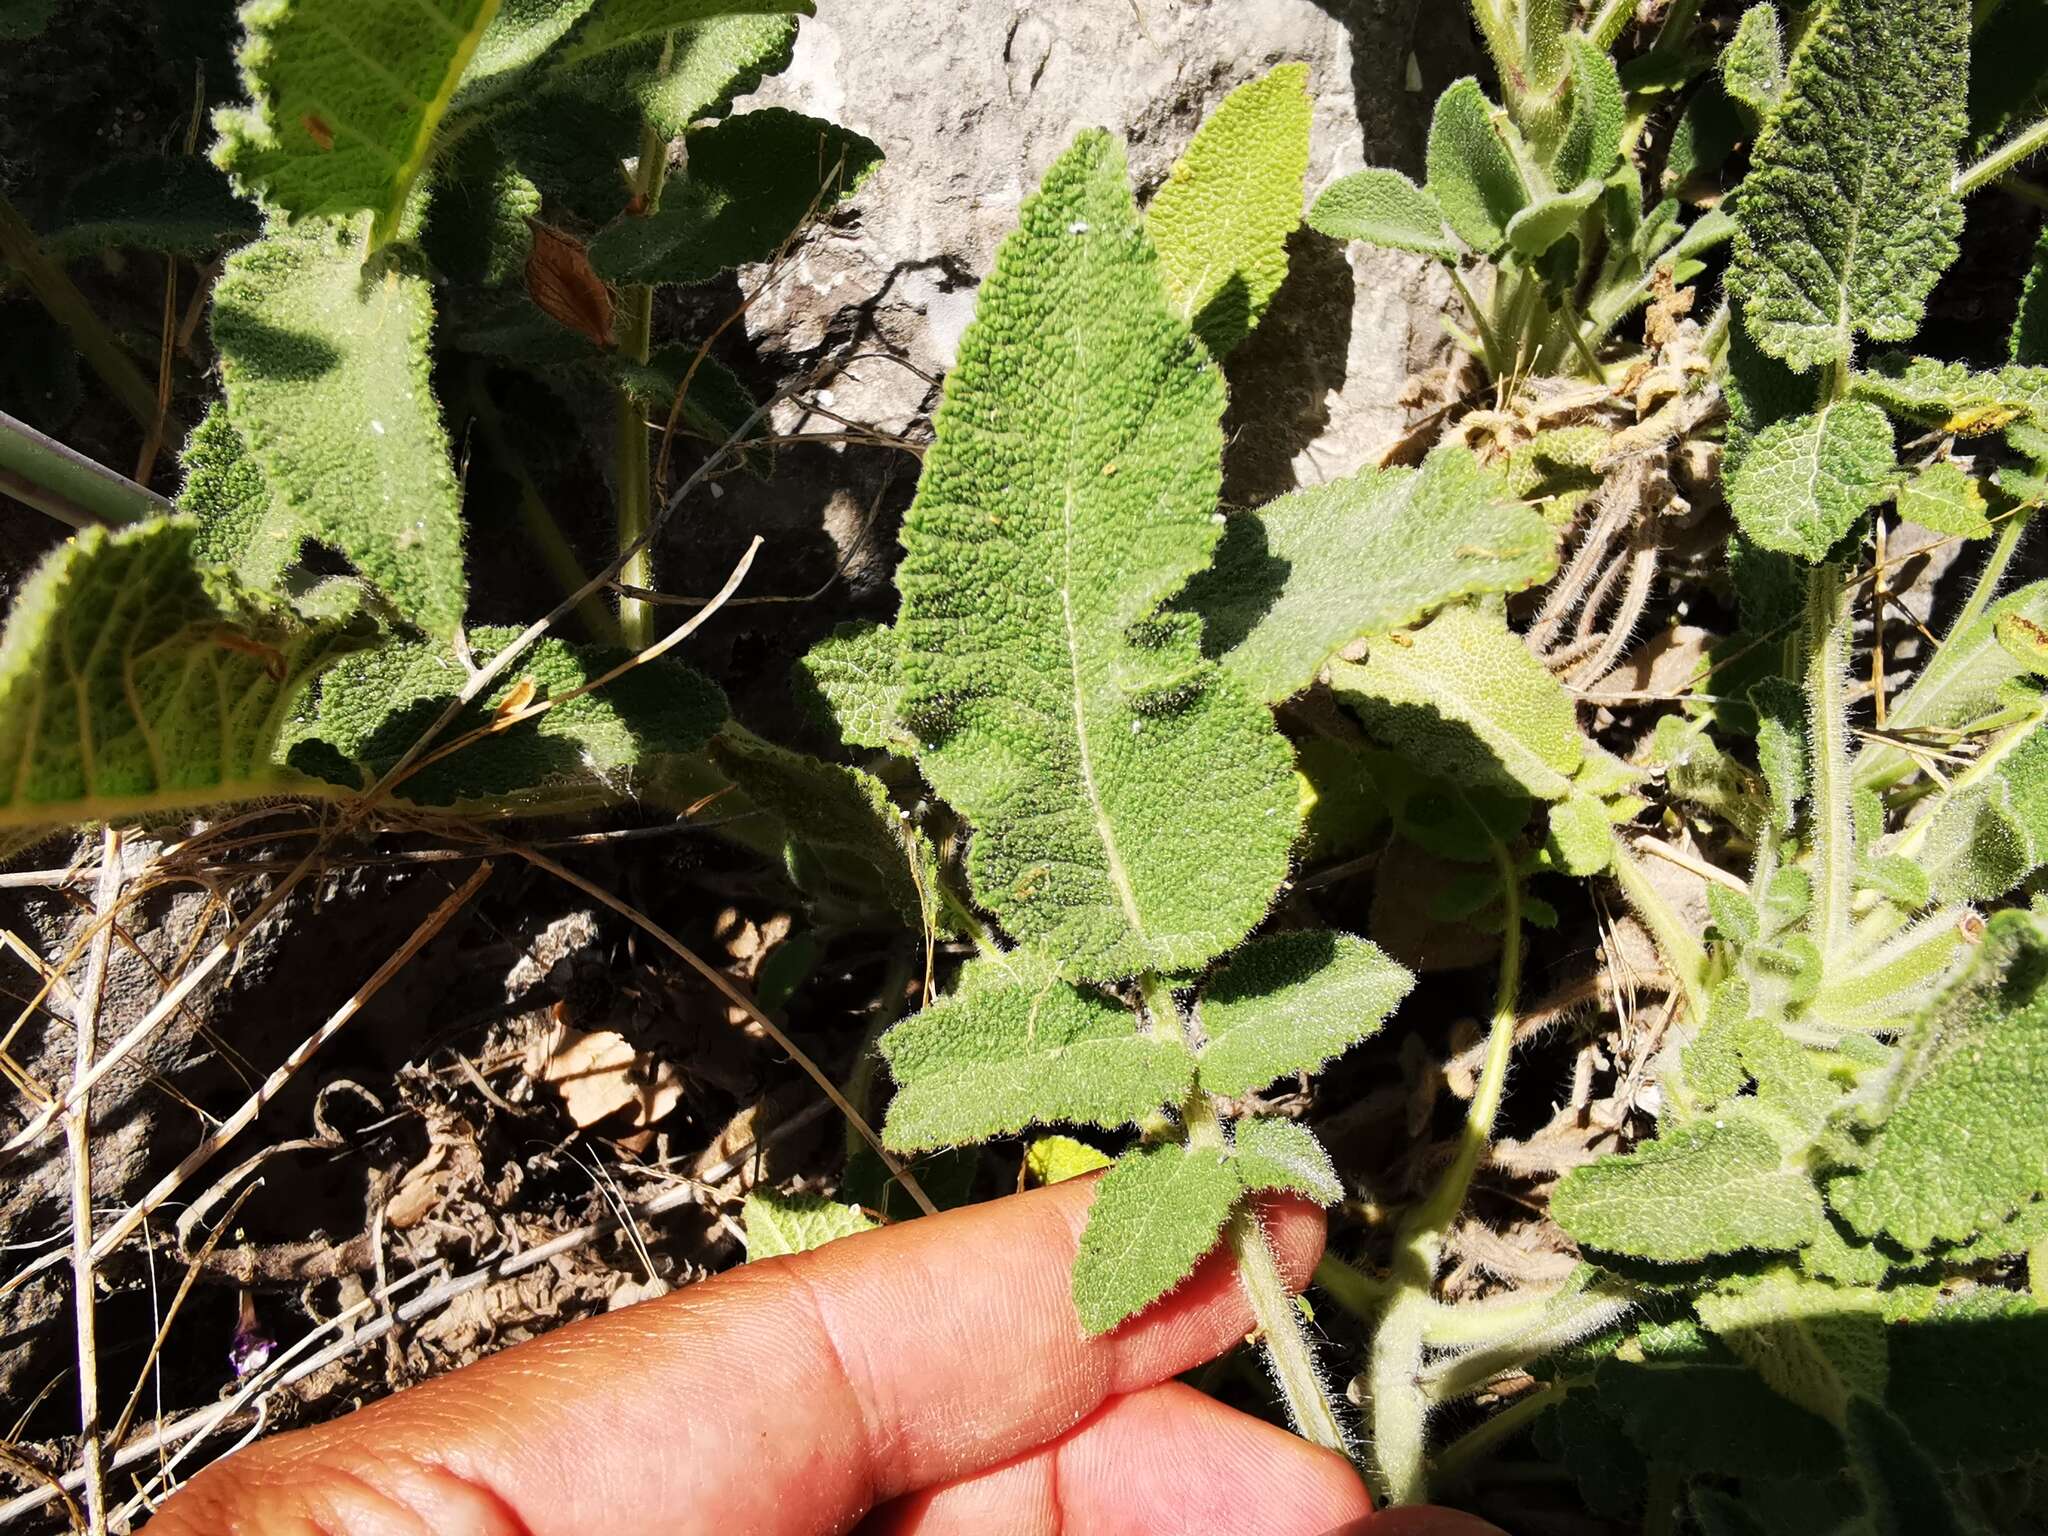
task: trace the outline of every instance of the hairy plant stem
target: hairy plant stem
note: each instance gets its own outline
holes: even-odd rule
[[[1697,1025],[1705,1023],[1707,956],[1697,937],[1655,887],[1632,852],[1617,835],[1613,851],[1613,871],[1626,899],[1649,931],[1660,954],[1679,985],[1690,1020]]]
[[[1317,1445],[1349,1457],[1349,1444],[1316,1365],[1299,1309],[1286,1287],[1257,1214],[1247,1202],[1226,1223],[1225,1239],[1238,1270],[1239,1281],[1249,1301],[1272,1374],[1297,1434]],[[1226,1145],[1225,1127],[1209,1094],[1196,1087],[1182,1106],[1182,1126],[1189,1146],[1223,1151]],[[1156,1029],[1176,1027],[1194,1048],[1193,1021],[1180,1012],[1166,979],[1154,971],[1139,977],[1139,992]]]
[[[650,524],[653,505],[649,428],[643,403],[622,384],[614,392],[618,549],[629,549],[644,536]],[[620,352],[633,363],[645,366],[651,354],[653,285],[633,284],[621,291],[615,328]],[[652,124],[643,124],[640,151],[632,184],[635,209],[644,216],[657,208],[665,175],[668,145]],[[619,597],[619,627],[626,646],[642,650],[654,640],[655,606],[637,597]],[[618,580],[626,586],[650,590],[655,587],[651,545],[637,549],[621,569]]]
[[[2048,117],[2030,125],[1972,165],[1957,171],[1952,184],[1957,195],[1965,196],[2013,169],[2026,159],[2048,146]]]
[[[1502,883],[1504,930],[1496,997],[1484,1063],[1452,1161],[1428,1197],[1405,1217],[1397,1235],[1391,1277],[1393,1296],[1372,1339],[1368,1370],[1373,1438],[1372,1456],[1383,1498],[1393,1504],[1420,1503],[1428,1497],[1427,1419],[1431,1402],[1421,1380],[1427,1331],[1436,1308],[1434,1292],[1444,1237],[1462,1209],[1481,1156],[1490,1141],[1512,1053],[1522,961],[1521,895],[1513,860],[1505,847],[1495,842],[1492,850]]]
[[[1813,885],[1813,932],[1824,957],[1838,953],[1848,939],[1854,854],[1848,712],[1850,616],[1841,566],[1823,562],[1809,572],[1804,630],[1805,686],[1808,712],[1810,797],[1812,809]]]

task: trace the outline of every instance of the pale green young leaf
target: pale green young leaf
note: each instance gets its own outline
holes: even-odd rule
[[[2016,800],[2013,783],[2003,774],[1997,774],[1948,798],[1934,813],[1917,854],[1936,896],[1945,901],[1978,902],[1994,900],[2011,890],[2042,862],[2048,830],[2038,792],[2030,797],[2025,812]]]
[[[1745,10],[1720,60],[1721,77],[1728,94],[1760,117],[1766,116],[1776,107],[1785,89],[1785,64],[1782,31],[1775,5],[1766,0]]]
[[[1886,900],[1907,911],[1915,911],[1927,905],[1932,896],[1931,882],[1924,868],[1912,858],[1895,853],[1876,856],[1856,870],[1855,881],[1858,888],[1875,891]]]
[[[784,832],[784,859],[793,884],[818,901],[856,909],[871,905],[920,933],[939,927],[935,856],[926,837],[890,799],[884,785],[866,772],[792,752],[737,728],[727,728],[712,743],[712,759],[750,801],[775,819]]]
[[[1173,605],[1202,615],[1205,648],[1267,702],[1279,702],[1313,683],[1327,661],[1350,641],[1407,628],[1446,604],[1481,593],[1521,591],[1554,575],[1559,532],[1510,493],[1500,477],[1459,444],[1435,449],[1420,469],[1367,467],[1350,477],[1290,493],[1253,512],[1235,513],[1227,522],[1211,568],[1197,574]]]
[[[1884,497],[1895,482],[1896,462],[1891,424],[1882,411],[1864,401],[1824,405],[1817,413],[1774,423],[1759,433],[1725,483],[1729,506],[1743,534],[1763,547],[1818,562],[1862,514]]]
[[[1372,732],[1448,783],[1499,791],[1519,788],[1546,801],[1564,799],[1585,756],[1572,699],[1497,614],[1474,607],[1449,608],[1398,643],[1392,639],[1375,643],[1365,664],[1337,663],[1331,668],[1334,688]]]
[[[1894,936],[1872,952],[1832,968],[1808,1007],[1812,1017],[1838,1029],[1884,1030],[1919,1011],[1954,970],[1967,948],[1963,935],[1968,910],[1955,906],[1940,907]],[[1959,899],[1946,885],[1937,892],[1945,901]]]
[[[1838,1426],[1844,1425],[1852,1396],[1882,1402],[1889,1372],[1883,1298],[1874,1290],[1838,1287],[1802,1277],[1796,1270],[1780,1265],[1751,1280],[1733,1283],[1699,1297],[1694,1304],[1702,1321],[1781,1396]]]
[[[64,194],[50,231],[40,241],[47,255],[67,259],[113,247],[132,247],[196,256],[237,245],[261,232],[261,220],[254,206],[235,194],[222,170],[207,161],[190,156],[143,155],[112,158],[94,167]]]
[[[1061,979],[1053,963],[1029,950],[970,961],[955,992],[896,1025],[879,1042],[899,1086],[889,1108],[883,1133],[889,1146],[907,1152],[975,1142],[1055,1121],[1117,1128],[1183,1098],[1194,1077],[1194,1061],[1179,1036],[1143,1033],[1135,1015],[1114,1000]]]
[[[838,1203],[817,1195],[785,1195],[770,1189],[755,1189],[746,1196],[741,1215],[749,1262],[810,1251],[841,1238],[876,1229],[877,1224],[856,1205]]]
[[[1206,986],[1198,1008],[1207,1042],[1198,1053],[1199,1082],[1208,1092],[1232,1096],[1255,1092],[1289,1074],[1318,1071],[1325,1063],[1376,1032],[1413,985],[1413,977],[1371,942],[1340,933],[1310,930],[1284,932],[1256,939],[1235,953]]]
[[[800,699],[820,723],[831,725],[844,745],[913,756],[917,741],[901,722],[903,691],[900,649],[895,627],[869,622],[841,623],[796,663],[793,680]]]
[[[1286,1190],[1326,1206],[1336,1205],[1344,1197],[1344,1186],[1325,1148],[1309,1129],[1298,1122],[1278,1116],[1258,1116],[1238,1120],[1234,1125],[1232,1163],[1244,1187],[1251,1191]]]
[[[1963,210],[1950,184],[1967,125],[1960,82],[1968,78],[1968,7],[1944,0],[1834,0],[1812,20],[1790,61],[1783,100],[1766,120],[1741,190],[1735,255],[1726,286],[1743,299],[1745,322],[1760,348],[1802,370],[1849,360],[1858,334],[1898,342],[1914,335],[1934,283],[1954,259]]]
[[[1577,229],[1583,216],[1602,196],[1605,184],[1593,178],[1562,191],[1535,197],[1509,220],[1506,230],[1507,243],[1517,254],[1532,258],[1542,255],[1558,242]]]
[[[437,130],[464,72],[499,9],[499,0],[254,0],[240,11],[246,34],[238,60],[251,105],[217,112],[215,160],[245,189],[294,218],[370,210],[372,249],[396,236],[414,183],[431,160]]]
[[[913,505],[905,517],[899,582],[905,718],[926,745],[919,762],[936,790],[975,825],[966,865],[977,894],[1017,939],[1057,956],[1074,976],[1100,979],[1197,966],[1234,945],[1260,920],[1285,873],[1300,814],[1290,752],[1262,702],[1201,657],[1194,619],[1160,614],[1160,605],[1208,562],[1221,532],[1213,516],[1220,480],[1222,381],[1213,361],[1169,307],[1112,138],[1090,131],[1054,164],[999,252],[947,383]]]
[[[1134,1149],[1120,1158],[1099,1184],[1074,1264],[1073,1295],[1079,1319],[1089,1334],[1104,1334],[1168,1294],[1192,1273],[1197,1263],[1214,1248],[1223,1225],[1245,1190],[1221,1148],[1194,1148],[1178,1141]]]
[[[273,748],[298,692],[312,677],[369,636],[343,615],[309,621],[278,601],[240,585],[225,570],[199,563],[197,522],[181,515],[117,530],[87,527],[50,554],[21,585],[0,641],[0,828],[47,826],[180,810],[286,792],[297,782],[274,761]]]
[[[1663,1262],[1685,1262],[1749,1250],[1767,1252],[1792,1250],[1811,1240],[1823,1216],[1820,1198],[1804,1171],[1790,1165],[1770,1131],[1731,1108],[1716,1118],[1686,1122],[1627,1154],[1571,1170],[1558,1185],[1552,1199],[1551,1215],[1577,1242],[1599,1250]]]
[[[1900,517],[1933,531],[1966,539],[1988,538],[1994,530],[1988,516],[1988,504],[1979,482],[1955,463],[1943,459],[1925,468],[1898,488],[1897,507]]]
[[[1603,802],[1595,795],[1575,791],[1549,807],[1547,848],[1565,873],[1582,878],[1596,875],[1607,869],[1614,859],[1614,825]]]
[[[812,212],[824,212],[852,193],[881,162],[881,150],[870,141],[844,128],[777,107],[736,116],[687,137],[687,171],[670,182],[657,212],[617,220],[591,243],[588,254],[597,273],[615,282],[696,283],[745,263],[769,259]]]
[[[1990,919],[1970,970],[1908,1028],[1901,1045],[1904,1054],[1862,1166],[1837,1176],[1828,1186],[1828,1201],[1860,1234],[1882,1235],[1917,1251],[1936,1241],[1963,1242],[2048,1190],[2048,1098],[2038,1090],[2048,1075],[2048,937],[2032,914],[2006,911]]]
[[[1734,1051],[1745,1075],[1755,1083],[1755,1100],[1774,1115],[1810,1135],[1818,1132],[1842,1100],[1843,1089],[1827,1077],[1817,1057],[1789,1036],[1773,1019],[1753,1015],[1738,1022],[1730,1032]]]
[[[1026,1147],[1024,1158],[1025,1173],[1038,1185],[1057,1184],[1110,1166],[1113,1160],[1109,1155],[1090,1145],[1064,1135],[1049,1135],[1036,1138]]]
[[[230,256],[214,292],[212,325],[230,414],[273,493],[273,513],[294,531],[337,548],[402,617],[435,637],[451,636],[464,614],[465,592],[459,500],[446,433],[430,384],[432,307],[428,282],[396,266],[364,272],[359,230],[319,220],[272,235]]]
[[[1161,272],[1173,309],[1221,360],[1253,330],[1287,274],[1287,241],[1300,224],[1309,153],[1311,106],[1307,92],[1308,66],[1291,62],[1233,90],[1203,123],[1146,210],[1146,228],[1159,254]]]
[[[215,402],[189,434],[180,456],[186,479],[176,501],[181,511],[193,514],[199,525],[193,553],[197,561],[230,567],[244,583],[258,590],[275,591],[281,587],[285,571],[297,557],[302,537],[289,518],[273,516],[272,492],[221,402]]]
[[[1505,245],[1507,225],[1529,200],[1529,191],[1492,105],[1477,80],[1469,77],[1453,83],[1437,98],[1427,145],[1427,190],[1436,198],[1452,230],[1473,251],[1489,256]]]
[[[1369,168],[1336,179],[1318,195],[1306,219],[1311,229],[1340,241],[1359,240],[1371,245],[1411,251],[1447,262],[1457,262],[1462,250],[1447,232],[1443,212],[1434,196],[1397,171]]]
[[[1885,1281],[1895,1267],[1883,1247],[1854,1238],[1845,1231],[1838,1218],[1831,1216],[1818,1227],[1814,1243],[1798,1251],[1797,1259],[1801,1272],[1813,1278],[1848,1287],[1875,1287]]]
[[[1873,401],[1895,416],[1963,437],[1977,437],[2048,419],[2048,367],[2009,364],[1993,371],[1976,371],[1965,363],[1887,353],[1850,379],[1851,397]]]
[[[1566,128],[1552,165],[1552,179],[1558,187],[1573,187],[1589,180],[1603,183],[1622,157],[1622,137],[1627,114],[1626,101],[1616,66],[1610,54],[1582,36],[1572,35],[1566,42],[1571,71],[1571,100]]]
[[[416,770],[394,787],[395,797],[415,806],[470,815],[502,815],[612,804],[642,796],[660,797],[668,777],[702,762],[702,751],[728,714],[718,687],[687,666],[666,658],[631,668],[607,684],[473,742]],[[322,678],[317,695],[302,706],[279,746],[284,759],[299,772],[354,790],[366,789],[401,756],[462,689],[468,674],[451,647],[433,643],[392,643],[345,659]],[[492,692],[469,706],[438,740],[448,744],[493,724],[499,707],[530,682],[536,703],[562,698],[616,668],[630,653],[544,638],[528,649]],[[482,626],[467,633],[473,657],[482,665],[519,633],[510,627]]]

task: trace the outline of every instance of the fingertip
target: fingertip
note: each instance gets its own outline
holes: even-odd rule
[[[1310,1201],[1291,1195],[1275,1195],[1261,1198],[1256,1213],[1265,1230],[1279,1270],[1290,1291],[1300,1291],[1307,1286],[1324,1249],[1327,1221],[1322,1209]]]

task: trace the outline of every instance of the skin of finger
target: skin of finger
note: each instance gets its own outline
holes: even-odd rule
[[[1064,1433],[1112,1397],[1156,1384],[1221,1353],[1250,1328],[1250,1312],[1228,1261],[1214,1256],[1171,1296],[1112,1335],[1090,1339],[1078,1328],[1069,1293],[1071,1263],[1094,1187],[1077,1181],[839,1241],[815,1252],[746,1266],[660,1299],[562,1329],[327,1425],[268,1440],[203,1472],[156,1517],[158,1536],[262,1536],[313,1529],[350,1536],[577,1536],[626,1523],[648,1536],[734,1530],[788,1536],[841,1529],[883,1500],[997,1465]],[[1268,1204],[1264,1222],[1289,1282],[1304,1284],[1322,1247],[1322,1214],[1299,1200]]]
[[[862,1536],[1156,1536],[1163,1531],[1186,1536],[1312,1536],[1353,1522],[1371,1508],[1358,1474],[1344,1459],[1176,1382],[1111,1400],[1062,1438],[988,1472],[902,1499],[861,1527]]]
[[[1385,1511],[1377,1515],[1325,1532],[1322,1536],[1508,1536],[1507,1532],[1475,1516],[1454,1511],[1420,1506],[1410,1506]]]

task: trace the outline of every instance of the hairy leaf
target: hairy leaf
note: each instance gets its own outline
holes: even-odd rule
[[[1467,77],[1452,84],[1437,98],[1427,146],[1427,189],[1438,202],[1452,230],[1475,252],[1491,256],[1506,243],[1508,223],[1529,200],[1529,192],[1513,153],[1496,122],[1496,111],[1476,79]]]
[[[811,0],[600,0],[562,48],[558,61],[561,68],[573,68],[619,52],[661,42],[675,29],[734,15],[813,15]]]
[[[1828,1186],[1829,1203],[1861,1234],[1887,1237],[1918,1251],[1937,1241],[1965,1241],[2048,1189],[2048,1100],[2038,1090],[2048,1071],[2048,937],[2031,914],[2010,911],[1991,918],[1972,968],[1909,1028],[1881,1122],[1866,1150],[1863,1166],[1837,1176]]]
[[[769,1189],[756,1189],[748,1193],[740,1216],[746,1240],[748,1262],[805,1252],[844,1237],[875,1229],[878,1225],[856,1205],[838,1203],[817,1195],[786,1195]]]
[[[1336,240],[1359,240],[1371,245],[1407,250],[1455,263],[1462,251],[1446,230],[1443,211],[1434,196],[1397,171],[1368,168],[1334,180],[1317,197],[1306,219],[1311,228]]]
[[[1932,531],[1968,539],[1986,538],[1994,531],[1988,516],[1988,503],[1977,480],[1959,466],[1945,459],[1928,466],[1899,488],[1897,505],[1900,516]]]
[[[954,993],[898,1024],[883,1036],[879,1046],[900,1086],[889,1107],[883,1135],[890,1146],[907,1152],[973,1142],[1058,1120],[1117,1128],[1183,1097],[1193,1080],[1195,1063],[1177,1034],[1156,1036],[1142,1031],[1135,1016],[1115,1001],[1061,979],[1051,962],[1028,950],[971,961]]]
[[[1774,1393],[1751,1369],[1737,1364],[1640,1362],[1611,1358],[1600,1363],[1593,1388],[1601,1404],[1647,1458],[1694,1472],[1755,1478],[1784,1477],[1816,1482],[1843,1463],[1842,1439],[1830,1424]]]
[[[893,626],[866,622],[842,623],[797,662],[794,673],[797,695],[819,722],[831,726],[845,745],[913,755],[918,743],[901,721],[903,692],[899,639]]]
[[[1975,1536],[1981,1528],[1973,1521],[1966,1521],[1953,1504],[1940,1472],[1903,1424],[1878,1402],[1859,1399],[1850,1402],[1845,1419],[1850,1458],[1859,1471],[1859,1481],[1873,1506],[1870,1528],[1876,1536]]]
[[[366,274],[361,268],[360,231],[316,221],[266,238],[232,255],[215,289],[212,324],[230,413],[272,491],[275,517],[342,552],[403,617],[437,638],[452,635],[465,607],[461,521],[447,438],[430,385],[431,303],[427,281],[394,267]]]
[[[1957,1468],[2009,1468],[2030,1462],[2048,1440],[2048,1397],[2033,1388],[2048,1367],[2048,1312],[2027,1297],[1990,1286],[1946,1300],[1930,1315],[1892,1329],[1891,1380],[1886,1406],[1906,1424],[1914,1440],[1942,1465]]]
[[[1882,1402],[1889,1366],[1883,1299],[1876,1291],[1848,1289],[1803,1278],[1794,1270],[1777,1266],[1750,1283],[1738,1283],[1700,1297],[1695,1304],[1702,1321],[1779,1394],[1838,1427],[1845,1423],[1852,1396]]]
[[[1174,605],[1202,615],[1205,648],[1261,697],[1277,703],[1313,683],[1329,658],[1351,641],[1407,628],[1445,604],[1480,593],[1523,590],[1555,573],[1558,533],[1539,513],[1512,497],[1502,479],[1462,446],[1446,445],[1434,450],[1421,469],[1367,468],[1348,478],[1297,491],[1228,520],[1211,569],[1198,573]]]
[[[500,0],[473,52],[468,67],[464,70],[451,108],[457,116],[471,113],[523,83],[526,72],[591,10],[595,0]]]
[[[935,858],[927,839],[891,801],[883,784],[867,773],[784,749],[751,734],[728,728],[712,743],[712,758],[750,800],[786,828],[784,859],[793,884],[816,899],[846,907],[875,906],[916,931],[927,932],[939,926]]]
[[[851,130],[773,107],[737,116],[687,137],[688,171],[670,184],[656,213],[617,220],[588,249],[595,270],[615,282],[695,283],[747,262],[767,260],[812,212],[824,212],[852,193],[882,160],[880,148]]]
[[[20,587],[0,642],[0,828],[43,826],[182,809],[288,791],[295,781],[273,761],[274,746],[300,687],[367,636],[342,615],[311,621],[198,560],[196,520],[174,516],[115,531],[95,526],[81,531],[46,558]]]
[[[421,238],[424,249],[439,269],[462,282],[495,287],[515,282],[526,272],[534,241],[533,224],[543,210],[540,188],[520,169],[497,136],[484,129],[470,134],[437,169],[435,193]]]
[[[1547,850],[1565,873],[1583,878],[1604,872],[1613,862],[1615,841],[1614,825],[1602,800],[1597,796],[1577,791],[1549,807]]]
[[[1372,732],[1442,779],[1455,784],[1498,791],[1518,788],[1547,801],[1565,798],[1585,755],[1572,699],[1497,615],[1477,608],[1451,608],[1397,643],[1394,639],[1375,643],[1365,664],[1336,663],[1331,669],[1335,688]]]
[[[1991,902],[2011,891],[2048,857],[2048,784],[2038,730],[2014,761],[1994,775],[1948,798],[1934,814],[1918,851],[1933,893],[1946,902]]]
[[[242,186],[291,217],[370,211],[372,249],[396,236],[413,186],[435,150],[435,134],[466,68],[499,9],[497,0],[255,0],[240,12],[247,35],[238,59],[251,105],[217,112],[215,160]]]
[[[1378,1030],[1413,985],[1413,977],[1371,942],[1329,931],[1292,931],[1259,938],[1240,949],[1208,984],[1200,1001],[1200,1014],[1207,1041],[1198,1054],[1200,1083],[1208,1092],[1232,1096],[1255,1092],[1289,1074],[1313,1071]]]
[[[1786,86],[1782,31],[1775,6],[1767,1],[1746,9],[1720,61],[1721,78],[1729,94],[1761,117],[1767,115],[1778,103]]]
[[[1850,393],[1855,397],[1872,401],[1897,416],[1965,437],[1976,437],[2048,418],[2048,368],[2013,364],[1991,371],[1973,371],[1967,364],[1888,354],[1851,378]]]
[[[1194,329],[1218,360],[1228,355],[1253,329],[1285,277],[1288,264],[1286,242],[1300,223],[1309,155],[1310,105],[1305,64],[1284,64],[1232,91],[1204,122],[1146,210],[1146,229],[1159,253],[1161,273],[1174,311]]]
[[[1051,167],[982,285],[903,530],[901,635],[906,719],[926,745],[920,761],[933,786],[976,826],[966,865],[977,894],[1017,939],[1058,955],[1076,976],[1102,978],[1197,966],[1234,944],[1259,921],[1285,873],[1300,812],[1289,752],[1262,703],[1200,657],[1193,621],[1160,615],[1160,604],[1208,562],[1215,544],[1223,384],[1213,362],[1169,308],[1112,139],[1091,131]]]
[[[1825,405],[1817,413],[1774,423],[1758,434],[1724,484],[1730,509],[1744,535],[1763,547],[1819,562],[1860,516],[1884,497],[1894,482],[1896,463],[1891,425],[1882,411],[1864,401]]]
[[[1566,42],[1572,76],[1572,91],[1568,122],[1552,166],[1552,178],[1558,187],[1573,187],[1589,180],[1602,183],[1622,158],[1622,139],[1627,105],[1613,57],[1584,37],[1573,34]]]
[[[41,240],[46,253],[64,259],[112,247],[136,247],[194,256],[236,245],[260,233],[261,221],[254,206],[235,194],[222,170],[207,161],[188,156],[144,155],[111,159],[97,165],[67,191],[59,207],[52,231]]]
[[[662,791],[670,775],[701,763],[702,750],[727,716],[725,700],[715,683],[667,658],[632,668],[605,685],[424,763],[393,788],[396,797],[416,806],[473,815],[498,815],[602,805]],[[348,658],[322,678],[316,698],[300,710],[281,744],[287,761],[300,772],[355,790],[367,788],[405,752],[460,691],[468,676],[449,646],[394,643]],[[494,724],[508,701],[531,693],[533,703],[562,698],[613,670],[630,652],[543,638],[525,652],[492,692],[465,710],[437,741],[445,746]],[[484,626],[468,632],[473,656],[482,665],[519,633],[510,627]]]
[[[1582,217],[1602,196],[1604,183],[1589,179],[1563,191],[1534,198],[1509,221],[1506,232],[1509,245],[1522,256],[1532,258],[1542,255],[1559,241],[1576,231]]]
[[[1041,1185],[1055,1184],[1109,1167],[1114,1161],[1109,1155],[1090,1145],[1064,1135],[1049,1135],[1036,1138],[1026,1148],[1024,1158],[1025,1171],[1032,1180]]]
[[[231,568],[244,583],[259,590],[274,591],[281,587],[283,574],[297,556],[302,539],[289,518],[273,517],[272,492],[221,402],[216,402],[189,435],[181,454],[186,479],[176,504],[198,520],[194,559]]]
[[[1344,1185],[1323,1145],[1309,1129],[1296,1121],[1276,1116],[1256,1116],[1235,1122],[1232,1162],[1244,1187],[1249,1191],[1286,1190],[1326,1206],[1336,1205],[1344,1197]]]
[[[2044,229],[2037,242],[2009,339],[2009,355],[2013,363],[2034,366],[2048,365],[2048,229]]]
[[[1968,77],[1968,8],[1946,0],[1834,0],[1811,23],[1791,60],[1783,101],[1763,125],[1741,192],[1735,257],[1726,282],[1743,300],[1745,322],[1760,348],[1802,370],[1849,359],[1858,333],[1880,340],[1904,341],[1917,330],[1928,293],[1956,255],[1962,203],[1949,185],[1967,125],[1959,82]]]
[[[1175,1289],[1211,1249],[1244,1189],[1231,1162],[1216,1148],[1192,1148],[1180,1143],[1162,1143],[1125,1153],[1099,1183],[1073,1270],[1073,1296],[1081,1323],[1090,1334],[1106,1333]]]
[[[1556,1187],[1551,1214],[1576,1241],[1604,1251],[1664,1262],[1691,1261],[1744,1250],[1785,1251],[1810,1242],[1822,1218],[1821,1199],[1804,1173],[1787,1163],[1774,1137],[1759,1124],[1730,1112],[1720,1118],[1687,1122],[1626,1154],[1572,1170]]]

